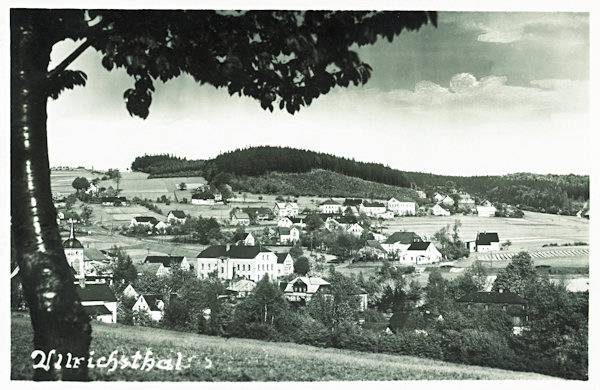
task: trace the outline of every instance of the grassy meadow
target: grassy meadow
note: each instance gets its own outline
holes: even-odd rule
[[[158,329],[93,322],[93,337],[91,347],[95,357],[108,356],[117,349],[119,356],[133,356],[138,350],[143,356],[149,348],[155,358],[176,360],[179,351],[185,359],[195,356],[190,367],[177,371],[170,371],[154,368],[147,372],[128,368],[108,372],[108,368],[90,368],[91,380],[104,381],[222,381],[228,382],[241,381],[365,381],[494,379],[499,380],[545,380],[554,378],[538,374],[462,365],[427,359],[321,348],[302,345],[233,338],[229,339]],[[32,331],[29,318],[26,314],[13,313],[11,317],[11,380],[29,380],[32,376]]]

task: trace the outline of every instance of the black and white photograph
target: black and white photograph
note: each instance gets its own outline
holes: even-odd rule
[[[197,387],[236,382],[283,382],[284,386],[316,381],[318,386],[403,386],[471,384],[505,381],[510,387],[592,386],[590,330],[590,179],[597,136],[594,131],[591,40],[594,16],[590,2],[525,3],[518,7],[441,7],[439,3],[342,2],[222,2],[11,2],[4,7],[5,103],[11,134],[5,138],[5,213],[4,247],[10,246],[10,310],[5,311],[10,352],[5,381],[25,388],[32,381],[123,382],[195,382]]]

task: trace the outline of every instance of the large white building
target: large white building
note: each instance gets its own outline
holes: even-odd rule
[[[416,204],[414,201],[410,201],[406,200],[400,201],[394,198],[392,198],[387,201],[387,209],[391,211],[396,215],[416,215]]]
[[[285,273],[279,273],[278,262],[278,255],[269,249],[259,245],[253,246],[234,246],[228,247],[224,245],[214,245],[207,248],[198,255],[197,260],[197,276],[202,279],[208,277],[211,273],[216,272],[217,277],[224,279],[232,279],[235,277],[242,277],[257,282],[266,275],[273,280]]]
[[[415,242],[410,245],[406,251],[406,255],[400,262],[404,262],[417,265],[422,264],[428,264],[440,262],[442,258],[442,256],[438,249],[430,242]]]
[[[342,204],[330,198],[319,205],[319,210],[320,208],[321,213],[328,214],[333,214],[340,213],[342,210]]]
[[[273,211],[275,216],[280,217],[287,216],[291,216],[293,217],[299,215],[299,208],[296,202],[277,202],[274,207]]]

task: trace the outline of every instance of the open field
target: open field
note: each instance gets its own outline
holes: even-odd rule
[[[511,251],[528,250],[535,248],[541,248],[543,244],[554,243],[562,244],[577,241],[589,242],[589,220],[575,217],[529,212],[525,212],[524,218],[489,218],[474,216],[455,215],[447,217],[434,216],[418,217],[402,217],[383,222],[383,234],[389,234],[402,229],[415,232],[421,235],[425,234],[429,238],[437,231],[447,225],[452,225],[457,219],[463,224],[459,230],[459,235],[463,241],[474,241],[478,232],[497,232],[501,242],[508,240],[512,241]]]
[[[154,368],[148,371],[126,368],[108,372],[108,368],[91,368],[90,373],[92,380],[107,381],[352,381],[484,379],[509,379],[546,380],[555,378],[532,373],[517,372],[474,366],[468,366],[427,359],[321,348],[287,343],[278,343],[234,338],[230,339],[157,329],[94,322],[91,349],[96,359],[102,356],[108,357],[115,349],[119,356],[133,356],[137,350],[144,356],[150,348],[155,359],[172,359],[174,365],[179,351],[185,359],[195,356],[189,368],[169,371]],[[11,380],[29,380],[32,376],[32,331],[28,316],[20,313],[11,315]]]

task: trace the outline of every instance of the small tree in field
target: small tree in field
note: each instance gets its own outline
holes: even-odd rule
[[[187,189],[187,186],[185,182],[181,182],[179,185],[179,187],[178,187],[180,191],[183,191]]]

